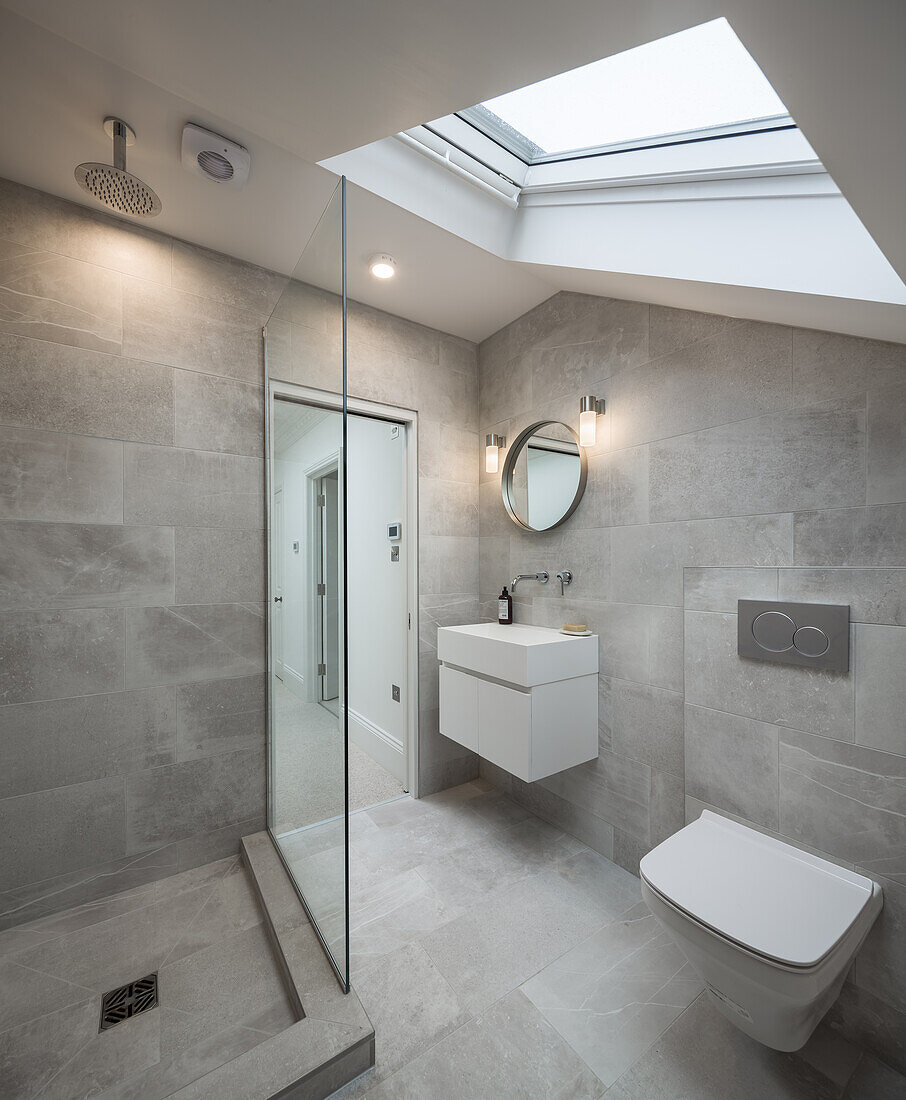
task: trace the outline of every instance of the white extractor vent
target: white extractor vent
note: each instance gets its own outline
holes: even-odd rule
[[[183,129],[181,146],[181,162],[187,170],[219,184],[240,190],[247,182],[250,166],[250,155],[247,149],[238,144],[189,122]]]

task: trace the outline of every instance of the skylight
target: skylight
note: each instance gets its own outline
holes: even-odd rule
[[[461,114],[484,132],[529,162],[578,155],[585,151],[627,143],[651,143],[652,139],[715,129],[742,128],[771,119],[789,121],[784,104],[724,18],[720,18],[492,99]]]

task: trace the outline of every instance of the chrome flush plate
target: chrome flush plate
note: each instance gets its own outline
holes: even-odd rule
[[[849,606],[795,603],[784,601],[764,601],[738,600],[738,654],[743,657],[832,671],[849,671]]]

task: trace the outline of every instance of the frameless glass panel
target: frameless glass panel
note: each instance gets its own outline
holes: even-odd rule
[[[344,595],[345,567],[344,511],[346,414],[345,390],[344,197],[342,183],[320,220],[266,327],[269,386],[268,542],[269,546],[269,663],[268,826],[344,985],[348,984],[348,841],[346,683]],[[297,390],[274,379],[289,379],[318,391],[302,401]]]
[[[717,19],[486,101],[466,114],[478,126],[528,160],[693,130],[739,124],[787,114],[784,104],[724,18]]]

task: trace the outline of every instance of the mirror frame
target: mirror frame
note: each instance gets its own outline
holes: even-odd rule
[[[579,443],[578,435],[570,426],[555,420],[541,420],[531,424],[520,432],[512,444],[508,447],[501,478],[501,494],[506,511],[512,521],[522,530],[534,533],[543,533],[554,529],[562,524],[573,515],[584,494],[587,482],[587,460],[585,449]],[[537,430],[548,425],[555,425],[565,428],[572,435],[579,453],[580,461],[580,474],[575,494],[571,503],[560,519],[556,523],[541,529],[530,526],[519,516],[514,507],[513,478],[516,463],[524,447]]]

